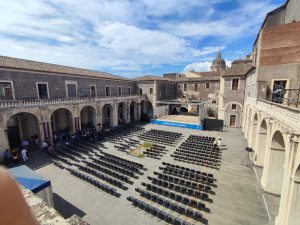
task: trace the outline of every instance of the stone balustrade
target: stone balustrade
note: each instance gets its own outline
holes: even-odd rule
[[[39,106],[37,107],[43,106],[61,104],[74,104],[78,103],[95,102],[103,101],[118,100],[125,100],[142,98],[144,96],[136,95],[132,95],[128,96],[98,96],[93,98],[91,97],[70,98],[63,98],[43,99],[38,99],[22,100],[18,100],[0,101],[0,109],[14,108],[25,107],[34,107]]]
[[[286,105],[276,103],[264,100],[258,100],[257,103],[256,109],[264,112],[268,114],[272,117],[277,119],[288,125],[296,130],[300,127],[300,110],[296,108],[286,106]]]

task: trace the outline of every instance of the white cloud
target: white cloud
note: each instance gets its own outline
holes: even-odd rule
[[[210,70],[211,62],[207,61],[205,62],[197,62],[189,64],[184,68],[183,72],[189,71],[200,72],[206,72]]]
[[[45,1],[27,0],[17,0],[13,1],[0,1],[1,12],[0,17],[0,54],[10,56],[86,68],[115,71],[124,74],[134,74],[167,65],[183,65],[200,59],[203,63],[193,63],[190,67],[199,70],[208,69],[207,65],[210,54],[215,53],[220,49],[225,49],[228,40],[252,33],[257,32],[257,28],[267,10],[272,6],[269,1],[263,2],[254,1],[248,2],[241,1],[241,6],[235,12],[222,15],[215,21],[212,16],[217,12],[214,8],[214,4],[225,0],[208,1],[204,0],[168,0],[164,1],[154,0],[91,0],[87,1],[83,0],[70,1],[66,0],[49,0]],[[204,45],[200,40],[212,36],[220,37],[216,44]]]

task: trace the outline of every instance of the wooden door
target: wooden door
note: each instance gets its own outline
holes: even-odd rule
[[[230,115],[230,127],[236,127],[236,115]]]

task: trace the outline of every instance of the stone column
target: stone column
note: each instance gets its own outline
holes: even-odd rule
[[[300,177],[295,177],[294,173],[297,169],[298,165],[295,161],[296,153],[298,149],[299,152],[298,141],[298,137],[291,134],[290,138],[289,147],[289,151],[287,155],[286,153],[287,158],[285,161],[283,183],[281,195],[279,208],[278,215],[275,220],[275,225],[284,225],[291,224],[291,225],[295,224],[295,221],[299,221],[300,217],[300,213],[299,209],[300,207],[298,204],[298,209],[296,202],[300,202],[300,196],[296,194],[300,192],[300,190],[295,189],[295,184],[300,188]]]
[[[267,184],[267,180],[268,168],[270,152],[271,136],[272,131],[273,119],[268,119],[268,124],[267,137],[267,141],[265,154],[263,166],[263,170],[261,180],[261,184],[264,191],[265,189]]]
[[[140,120],[141,118],[141,106],[140,102],[137,106],[137,120]]]
[[[113,111],[111,117],[112,115],[111,120],[111,127],[115,127],[118,126],[118,105],[116,101],[113,103]]]
[[[2,156],[3,158],[3,154],[6,149],[10,149],[9,142],[8,143],[7,129],[5,128],[0,128],[0,161],[4,160],[3,159]]]

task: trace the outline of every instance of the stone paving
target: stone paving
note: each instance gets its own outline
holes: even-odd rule
[[[46,163],[35,171],[51,180],[54,194],[60,199],[64,199],[66,208],[61,206],[63,201],[55,202],[55,208],[59,208],[63,216],[66,211],[78,212],[84,220],[93,225],[128,225],[137,224],[139,225],[162,224],[166,223],[135,207],[126,199],[130,195],[141,198],[135,190],[136,187],[146,189],[141,186],[141,182],[149,182],[147,176],[155,177],[153,171],[159,171],[158,167],[161,166],[163,161],[172,163],[214,174],[217,181],[216,195],[210,195],[214,203],[206,203],[211,210],[211,213],[203,212],[204,217],[208,220],[208,224],[213,225],[255,225],[274,224],[274,220],[276,211],[276,204],[269,205],[271,214],[272,221],[269,220],[262,196],[262,190],[253,170],[241,164],[241,162],[246,155],[245,148],[245,143],[240,129],[235,129],[227,128],[222,132],[199,131],[187,129],[162,126],[149,124],[144,128],[148,129],[152,128],[171,131],[182,132],[185,140],[191,134],[205,135],[214,137],[221,135],[223,148],[221,168],[217,170],[191,164],[176,161],[170,156],[180,144],[174,147],[166,147],[170,150],[159,160],[148,158],[136,158],[119,151],[113,149],[113,143],[108,143],[104,144],[110,149],[105,150],[115,155],[141,163],[148,169],[139,179],[133,179],[134,185],[128,185],[128,190],[118,190],[122,194],[119,199],[95,188],[81,180],[73,176],[66,171]],[[185,219],[185,217],[144,199],[146,202],[166,211],[175,216]],[[201,224],[190,219],[189,222],[193,224]],[[278,198],[274,197],[274,202],[278,202]]]

